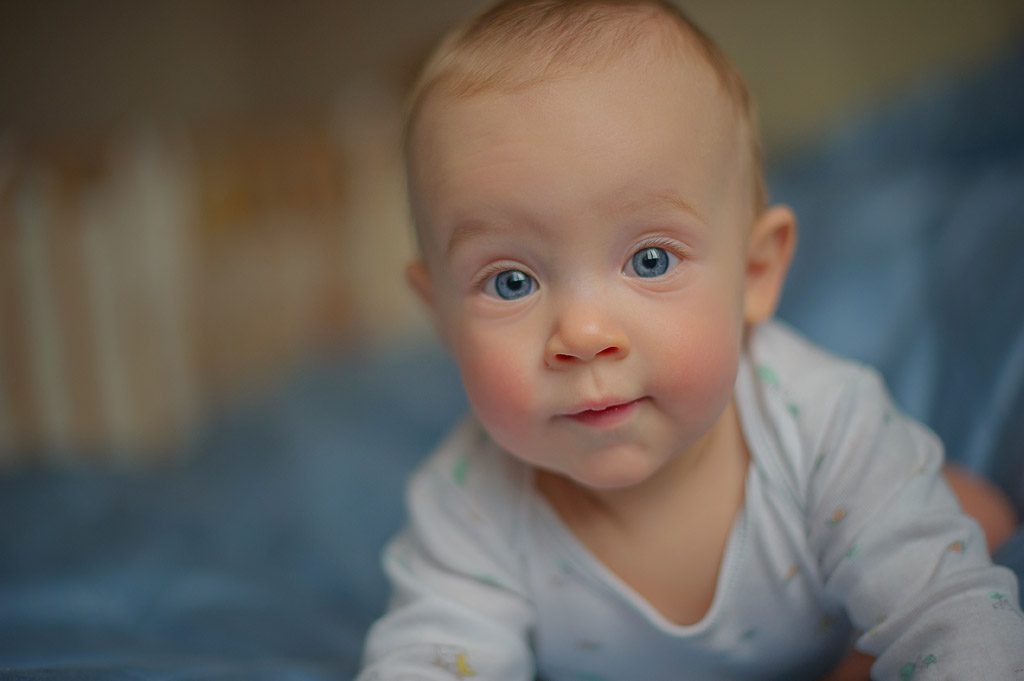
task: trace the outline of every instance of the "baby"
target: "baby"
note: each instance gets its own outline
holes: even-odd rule
[[[522,0],[500,4],[448,36],[428,63],[413,94],[405,141],[410,199],[422,257],[407,273],[460,369],[473,413],[418,472],[409,489],[410,525],[386,550],[385,564],[394,589],[392,608],[369,632],[361,681],[482,679],[504,681],[659,681],[822,678],[854,647],[874,658],[875,679],[1024,679],[1024,624],[1013,574],[991,564],[979,526],[963,514],[941,474],[942,446],[931,433],[896,410],[875,372],[821,351],[772,318],[797,237],[791,210],[767,204],[753,109],[742,80],[716,45],[670,5],[660,2]]]

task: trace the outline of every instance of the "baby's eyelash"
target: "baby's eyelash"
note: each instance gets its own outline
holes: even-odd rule
[[[508,270],[522,270],[522,267],[510,262],[496,262],[485,267],[476,277],[473,281],[473,290],[482,291],[490,279],[501,272]]]
[[[634,246],[630,255],[646,248],[661,248],[671,253],[680,259],[684,259],[688,255],[686,248],[681,244],[678,241],[664,237],[653,237],[640,241]]]

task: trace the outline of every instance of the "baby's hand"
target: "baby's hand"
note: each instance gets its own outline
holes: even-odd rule
[[[854,650],[843,659],[838,666],[822,679],[822,681],[870,681],[870,669],[876,658],[869,655]]]

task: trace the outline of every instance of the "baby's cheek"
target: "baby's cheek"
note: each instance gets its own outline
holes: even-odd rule
[[[536,408],[536,384],[530,379],[531,373],[521,357],[503,346],[489,347],[485,344],[474,344],[463,348],[459,362],[467,395],[475,413],[485,427],[498,442],[508,448],[513,448],[513,441],[526,436],[531,420],[530,416]]]
[[[741,330],[737,323],[727,315],[710,313],[698,318],[704,321],[700,324],[679,325],[665,331],[672,351],[664,354],[661,361],[662,370],[656,374],[658,383],[666,390],[688,404],[691,414],[707,409],[709,420],[717,415],[717,410],[725,406],[733,392],[740,351]]]

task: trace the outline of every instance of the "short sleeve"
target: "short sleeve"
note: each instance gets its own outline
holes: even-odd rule
[[[533,611],[519,576],[519,560],[513,546],[515,486],[496,461],[490,461],[472,450],[477,438],[471,426],[463,426],[413,478],[408,493],[409,525],[385,549],[383,563],[392,587],[392,600],[388,612],[371,628],[365,644],[363,670],[357,681],[450,681],[470,678],[533,681],[534,669],[528,639]]]

